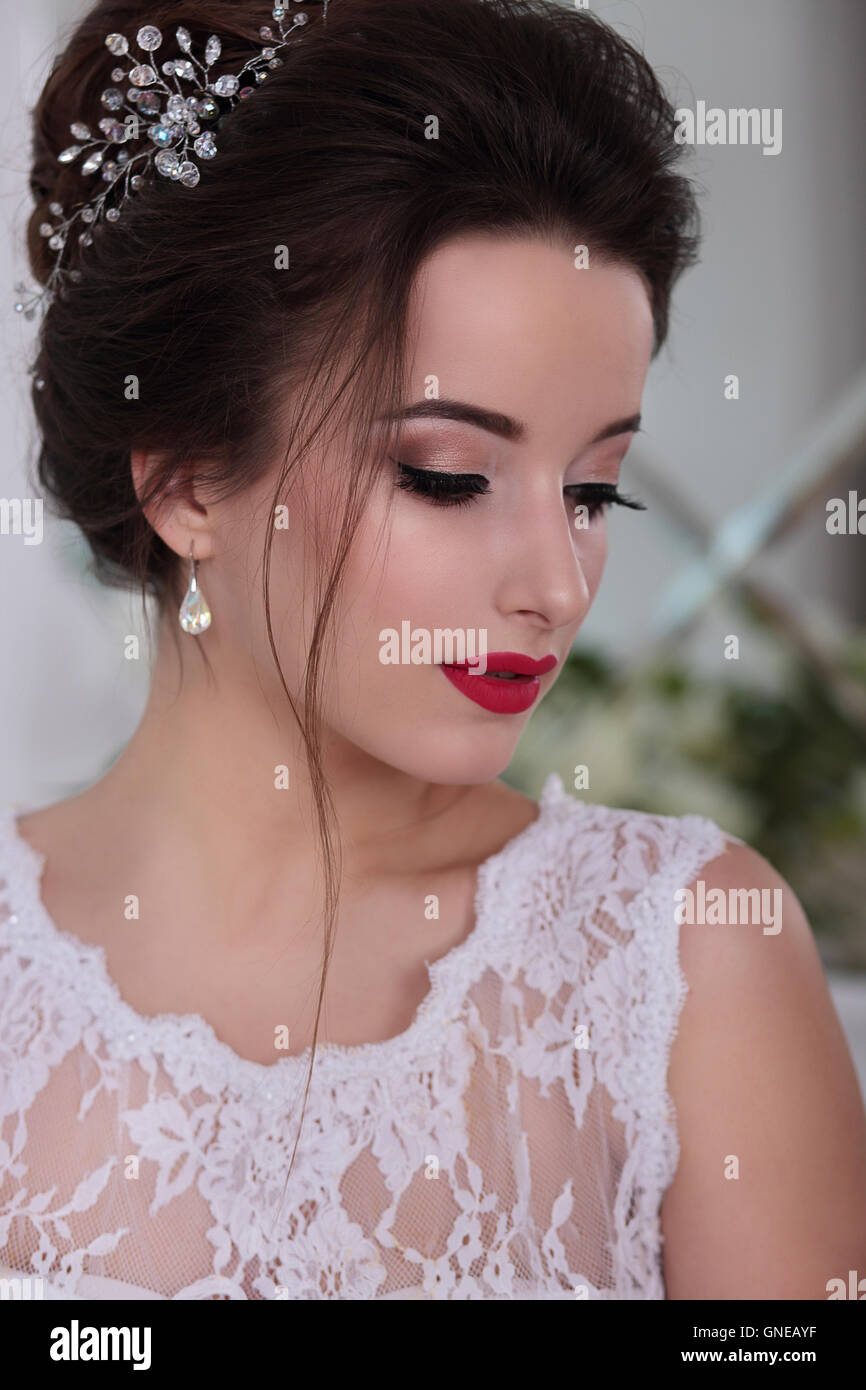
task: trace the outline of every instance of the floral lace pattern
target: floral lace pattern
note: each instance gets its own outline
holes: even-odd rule
[[[43,1276],[55,1297],[157,1297],[174,1299],[573,1298],[663,1299],[659,1206],[675,1172],[679,1149],[666,1069],[685,994],[672,896],[734,840],[706,818],[656,815],[577,802],[552,773],[542,791],[538,819],[479,867],[475,924],[467,939],[429,966],[430,990],[405,1033],[360,1046],[319,1045],[294,1168],[287,1182],[310,1053],[265,1065],[240,1058],[198,1015],[141,1017],[124,1001],[107,972],[104,952],[57,929],[40,900],[43,859],[18,835],[13,808],[0,810],[0,1274]]]

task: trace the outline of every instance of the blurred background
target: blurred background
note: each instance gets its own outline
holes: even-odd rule
[[[534,796],[551,770],[580,798],[673,815],[704,814],[763,853],[793,885],[811,922],[866,1092],[866,257],[866,181],[864,173],[866,6],[854,0],[730,0],[723,6],[680,0],[599,0],[590,7],[646,53],[678,107],[782,109],[782,149],[766,156],[760,145],[695,145],[689,156],[703,211],[703,258],[675,290],[670,342],[649,372],[643,425],[623,469],[623,489],[647,503],[648,513],[611,509],[609,565],[598,597],[560,681],[531,720],[505,779]],[[100,588],[90,575],[88,551],[75,529],[46,515],[44,543],[27,547],[20,536],[0,534],[0,798],[25,810],[68,796],[97,779],[130,737],[147,700],[147,664],[121,658],[124,634],[146,635],[135,598]],[[12,311],[14,283],[28,277],[21,241],[29,209],[27,113],[70,26],[87,7],[78,0],[32,0],[26,8],[6,6],[0,24],[0,270],[7,289],[0,380],[0,498],[37,497],[28,376],[37,327]],[[839,535],[828,531],[828,505],[838,497],[854,518]]]

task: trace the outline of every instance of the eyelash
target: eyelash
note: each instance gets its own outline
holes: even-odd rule
[[[467,506],[478,496],[486,494],[489,488],[488,480],[478,474],[450,474],[415,468],[393,459],[400,471],[395,484],[402,489],[421,496],[437,506]],[[646,511],[646,506],[640,500],[621,494],[614,484],[597,482],[571,485],[563,491],[574,495],[574,502],[586,505],[591,521],[609,505],[619,505]]]

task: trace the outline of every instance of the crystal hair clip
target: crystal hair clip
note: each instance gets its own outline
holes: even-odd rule
[[[22,282],[15,286],[16,293],[31,296],[14,304],[15,311],[32,320],[39,306],[46,310],[66,278],[80,280],[80,271],[64,268],[64,255],[74,224],[80,220],[87,228],[78,234],[78,244],[85,247],[93,241],[90,228],[102,218],[117,223],[125,200],[144,185],[144,173],[154,164],[158,173],[191,188],[199,182],[200,168],[190,154],[209,161],[218,151],[213,131],[203,127],[227,114],[216,98],[229,103],[228,111],[257,90],[253,85],[240,86],[240,74],[249,72],[260,85],[271,70],[283,64],[277,52],[287,45],[293,32],[307,23],[307,15],[299,11],[285,28],[286,6],[277,2],[271,12],[279,32],[278,41],[271,26],[260,26],[261,51],[241,65],[238,75],[226,74],[211,82],[209,70],[222,54],[218,35],[208,37],[201,62],[193,54],[190,32],[181,25],[174,31],[180,55],[162,62],[160,77],[153,54],[163,45],[163,34],[151,23],[139,27],[134,42],[144,57],[136,58],[126,37],[118,33],[107,34],[105,43],[111,54],[132,64],[129,69],[117,65],[110,74],[114,84],[131,84],[124,93],[120,85],[107,86],[100,101],[110,114],[97,121],[104,138],[94,137],[88,124],[76,120],[69,128],[76,142],[56,156],[60,164],[71,164],[85,154],[79,171],[85,176],[99,174],[108,186],[65,218],[62,204],[51,201],[48,212],[60,221],[42,223],[38,229],[58,258],[42,291],[30,292]],[[123,185],[119,199],[105,210],[107,194],[121,181]],[[131,155],[127,145],[144,141],[143,147]],[[180,83],[194,83],[194,91],[185,95]],[[323,18],[326,22],[328,0],[324,0]],[[111,159],[105,156],[116,145],[117,151]]]

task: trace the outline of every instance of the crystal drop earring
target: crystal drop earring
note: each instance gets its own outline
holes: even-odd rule
[[[201,635],[211,624],[211,612],[197,582],[196,571],[197,562],[193,556],[193,545],[191,541],[190,548],[190,567],[188,588],[179,611],[179,621],[183,630],[192,635]]]

